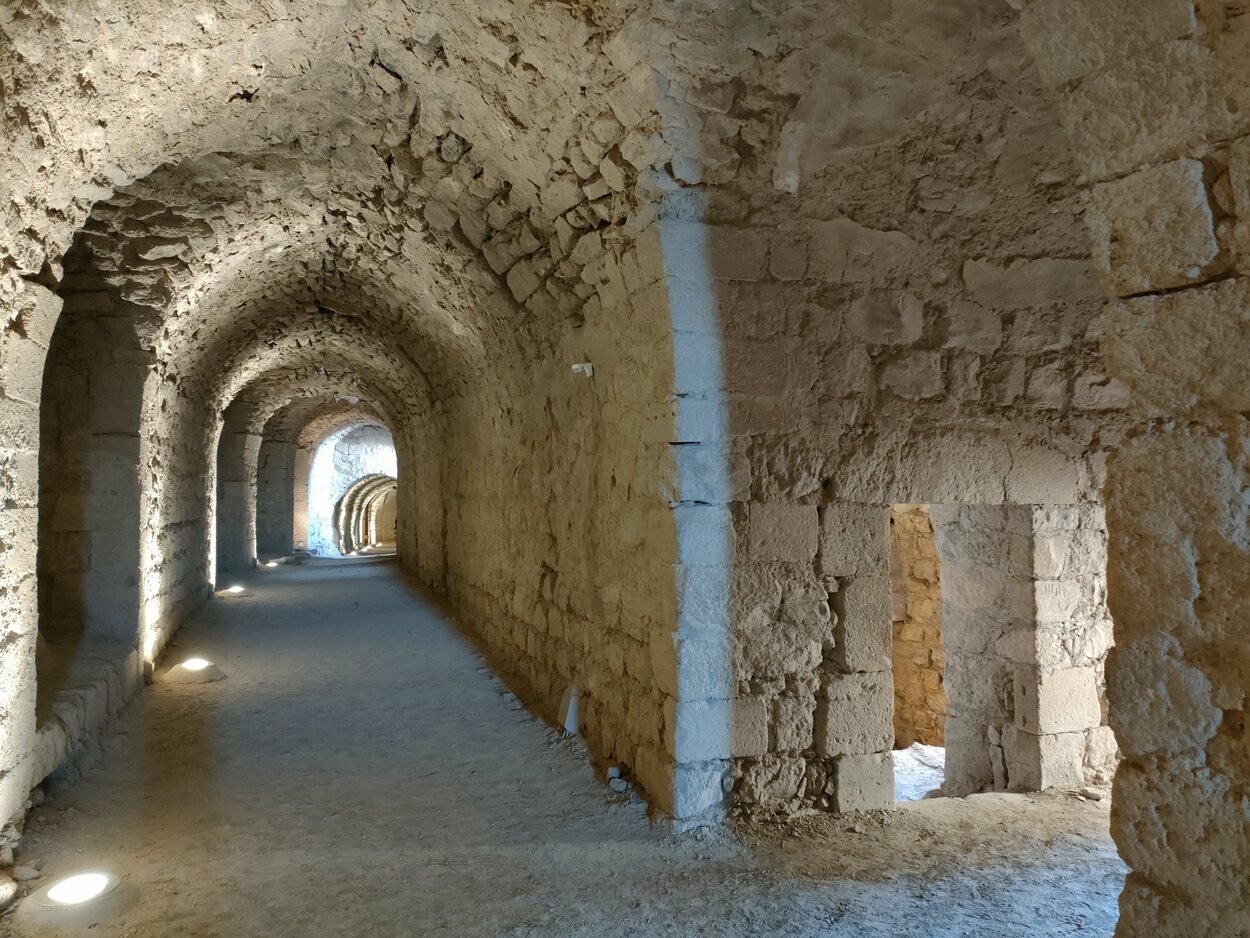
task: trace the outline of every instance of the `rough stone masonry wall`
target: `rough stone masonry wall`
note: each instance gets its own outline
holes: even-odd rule
[[[1084,203],[1053,101],[1042,88],[1009,6],[968,1],[937,6],[903,3],[855,6],[832,18],[821,3],[776,3],[682,15],[683,46],[661,53],[669,90],[698,145],[689,161],[672,161],[674,195],[705,228],[723,367],[725,495],[733,554],[731,623],[734,631],[732,753],[725,763],[735,803],[750,811],[875,807],[892,801],[888,517],[890,504],[1095,505],[1106,452],[1123,428],[1124,387],[1106,376],[1097,354],[1101,301],[1083,230]]]
[[[672,472],[665,469],[673,433],[673,406],[664,398],[672,383],[665,297],[655,263],[646,267],[627,241],[613,254],[595,260],[612,268],[585,307],[583,324],[569,331],[541,359],[504,376],[505,385],[453,403],[449,423],[457,432],[446,448],[448,591],[452,601],[481,635],[501,670],[521,680],[522,695],[552,720],[566,690],[575,687],[580,695],[583,731],[595,752],[624,764],[666,812],[697,813],[673,800],[674,709],[678,694],[672,635],[674,557],[672,512],[664,494],[673,492]],[[592,363],[593,378],[572,373],[572,364]],[[510,401],[504,411],[494,393]]]
[[[313,473],[326,472],[326,478],[314,478],[310,483],[310,495],[316,502],[309,505],[309,550],[318,553],[338,554],[334,518],[336,505],[351,486],[364,476],[379,473],[394,477],[397,472],[397,460],[395,444],[391,433],[383,427],[365,426],[349,430],[330,444],[333,448],[323,456],[314,456]]]
[[[167,312],[162,339],[212,377],[228,363],[331,346],[356,371],[372,371],[374,399],[431,386],[446,412],[447,551],[454,591],[499,657],[514,660],[550,709],[571,677],[587,674],[589,735],[598,752],[628,756],[651,792],[679,813],[700,813],[728,784],[740,801],[778,807],[875,804],[885,746],[831,750],[830,717],[868,726],[888,669],[888,578],[881,513],[901,501],[1076,503],[1095,489],[1122,396],[1093,356],[1095,298],[1078,248],[1079,193],[1007,8],[983,2],[862,4],[830,18],[827,3],[659,4],[628,13],[611,5],[290,3],[214,9],[123,4],[107,19],[73,3],[2,11],[6,204],[0,297],[10,327],[3,350],[7,545],[31,519],[37,368],[57,311],[46,293],[73,232],[112,191],[147,176],[118,223],[128,238],[149,233],[134,291]],[[178,391],[187,369],[170,366],[151,395],[155,480],[143,509],[158,517],[143,578],[154,619],[200,574],[212,421],[189,397],[224,394],[209,377]],[[0,778],[5,809],[29,778],[13,770],[28,749],[31,562],[5,555],[5,623],[14,623],[1,686],[14,688]],[[677,275],[639,242],[659,202],[710,255]],[[871,516],[872,545],[841,534],[839,517]],[[588,384],[575,382],[568,366],[586,356],[602,364]],[[732,669],[720,669],[729,623],[739,648]],[[880,561],[872,570],[841,563],[865,552]],[[653,295],[662,273],[682,300]],[[871,599],[872,622],[847,619]]]
[[[1250,750],[1245,727],[1247,656],[1245,597],[1249,556],[1246,507],[1250,354],[1247,224],[1250,219],[1250,88],[1245,81],[1250,20],[1242,3],[1157,0],[1132,4],[1089,4],[1059,0],[1023,3],[1022,31],[1037,53],[1046,81],[1059,92],[1071,147],[1091,187],[1092,251],[1111,301],[1101,344],[1109,372],[1130,388],[1132,431],[1107,465],[1106,501],[1109,533],[1109,603],[1115,618],[1116,645],[1108,664],[1110,717],[1123,753],[1114,788],[1112,833],[1130,872],[1120,904],[1119,934],[1245,935],[1250,891],[1250,825],[1245,808],[1250,776]]]
[[[297,483],[295,477],[295,443],[285,434],[263,437],[258,459],[257,482],[257,550],[262,559],[288,554],[294,549],[294,490]]]
[[[940,563],[934,542],[933,526],[927,507],[922,505],[900,505],[893,508],[891,519],[891,599],[893,638],[891,649],[894,698],[894,749],[905,748],[916,742],[941,747],[944,743],[947,701],[942,682],[945,660],[941,629]]]
[[[457,411],[483,427],[514,422],[508,399],[524,400],[551,378],[546,362],[564,376],[577,347],[552,352],[551,339],[584,315],[579,309],[610,271],[595,261],[600,237],[579,238],[621,216],[634,169],[659,159],[649,135],[627,132],[647,118],[636,89],[653,92],[649,68],[624,76],[585,52],[611,36],[621,19],[614,9],[475,8],[453,3],[417,11],[398,4],[368,8],[295,2],[261,10],[133,10],[123,3],[104,21],[71,5],[46,5],[33,14],[0,11],[6,140],[3,161],[13,194],[3,214],[4,389],[7,436],[5,543],[24,525],[33,530],[35,428],[39,367],[58,309],[43,285],[59,277],[59,258],[94,204],[161,165],[208,153],[206,191],[189,200],[197,235],[143,246],[153,267],[136,287],[173,317],[163,336],[177,353],[199,354],[215,374],[231,354],[265,356],[280,343],[257,321],[287,323],[291,308],[334,297],[342,271],[366,283],[361,309],[448,399],[479,385]],[[173,623],[171,599],[205,570],[215,414],[197,411],[194,400],[216,400],[220,388],[187,380],[187,362],[163,362],[143,416],[154,442],[141,461],[146,480],[142,515],[160,520],[145,536],[149,565],[141,571],[146,625],[159,624],[153,653]],[[6,621],[10,627],[3,759],[0,763],[4,817],[25,793],[33,695],[33,559],[5,553]],[[533,441],[552,432],[538,396],[521,409],[526,434],[503,432],[515,448],[493,451],[523,466]],[[532,329],[549,338],[519,371],[525,385],[490,380],[494,363],[514,361],[512,336]],[[168,229],[167,195],[158,185],[122,225],[128,240],[151,222]],[[227,177],[255,155],[289,146],[295,157],[265,161],[239,200]],[[289,356],[334,337],[333,322],[281,348]],[[514,606],[505,580],[484,579],[496,605]],[[575,568],[584,539],[574,539],[552,568]],[[650,638],[650,619],[639,620],[629,596],[630,630]],[[597,599],[613,617],[620,603],[608,582]],[[581,459],[574,436],[549,461]],[[401,397],[421,382],[399,368],[405,380],[389,391]],[[357,348],[350,363],[365,371],[377,355]],[[666,370],[669,355],[648,348],[645,361]],[[659,718],[646,736],[657,754],[663,747]],[[496,304],[482,297],[505,284],[511,300]],[[663,455],[672,433],[655,433],[654,455]],[[628,480],[638,474],[627,450],[619,474]],[[529,575],[523,595],[539,595],[542,578]],[[481,520],[497,524],[503,513],[482,512]]]

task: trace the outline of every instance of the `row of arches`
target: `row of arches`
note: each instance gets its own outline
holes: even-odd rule
[[[361,476],[344,494],[334,506],[334,525],[338,551],[345,556],[366,550],[393,549],[396,543],[397,481],[394,477],[380,474]]]

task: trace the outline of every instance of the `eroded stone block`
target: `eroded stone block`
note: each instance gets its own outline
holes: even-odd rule
[[[1096,671],[1092,668],[1073,668],[1046,672],[1039,677],[1030,669],[1017,669],[1014,680],[1015,721],[1018,728],[1034,735],[1041,735],[1081,731],[1100,725],[1101,717]]]
[[[867,754],[842,756],[835,761],[835,809],[838,813],[888,808],[894,806],[894,776],[891,752],[879,752]]]
[[[815,724],[815,740],[817,752],[823,757],[879,752],[889,749],[893,739],[893,697],[890,676],[886,673],[833,675],[826,678],[817,704]]]
[[[1146,169],[1095,187],[1088,220],[1095,244],[1095,259],[1100,273],[1110,290],[1121,296],[1157,291],[1207,280],[1221,269],[1219,244],[1204,181],[1202,162],[1186,158]]]

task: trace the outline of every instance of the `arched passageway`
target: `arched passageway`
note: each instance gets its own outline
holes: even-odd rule
[[[1061,0],[852,5],[834,17],[817,5],[426,4],[295,1],[201,9],[118,0],[108,13],[60,0],[0,9],[0,172],[8,192],[0,218],[0,623],[0,821],[20,826],[33,787],[74,776],[196,610],[211,618],[273,573],[256,563],[356,551],[391,526],[398,566],[449,606],[492,667],[533,714],[578,735],[595,767],[609,766],[676,828],[893,809],[896,751],[913,731],[893,718],[911,680],[940,687],[947,796],[1066,790],[1091,799],[1116,775],[1114,835],[1127,863],[1124,932],[1157,918],[1173,931],[1237,934],[1246,918],[1242,645],[1237,616],[1245,563],[1241,313],[1250,111],[1239,84],[1247,19],[1229,4],[1154,0],[1139,10]],[[892,559],[892,520],[925,505],[934,570]],[[348,491],[366,475],[394,477],[394,492]]]
[[[315,448],[307,478],[308,524],[307,549],[312,553],[329,555],[346,554],[358,549],[359,523],[357,499],[374,493],[371,484],[359,489],[362,482],[384,480],[398,491],[396,451],[390,431],[371,422],[346,427],[330,435]],[[391,542],[396,541],[392,531]]]
[[[339,554],[348,555],[370,548],[394,548],[396,540],[397,480],[385,474],[370,474],[357,479],[336,503],[334,511],[334,532]]]

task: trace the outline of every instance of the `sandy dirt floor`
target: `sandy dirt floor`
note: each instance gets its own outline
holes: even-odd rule
[[[920,801],[881,814],[837,819],[817,818],[676,836],[648,823],[644,806],[633,793],[615,794],[596,780],[582,750],[527,714],[448,621],[401,579],[392,561],[371,560],[282,567],[251,580],[248,597],[213,602],[184,629],[164,666],[200,654],[227,672],[225,681],[203,685],[155,684],[134,701],[106,742],[102,759],[79,783],[58,787],[32,815],[17,861],[43,870],[33,888],[64,874],[99,867],[121,875],[132,898],[123,914],[88,931],[99,938],[130,936],[558,936],[653,935],[1110,936],[1124,869],[1107,834],[1108,805],[1059,794]],[[38,934],[10,913],[0,920],[0,931],[24,938]]]

